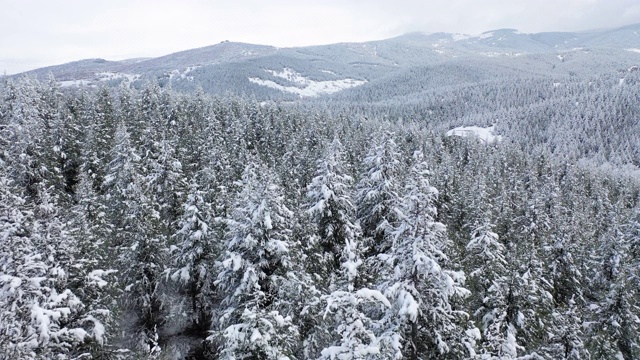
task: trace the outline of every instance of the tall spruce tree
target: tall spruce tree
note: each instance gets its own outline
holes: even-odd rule
[[[292,241],[291,227],[293,213],[284,204],[284,199],[274,175],[255,162],[246,167],[241,180],[241,190],[234,203],[234,209],[227,221],[227,229],[224,252],[221,257],[217,271],[218,277],[215,283],[222,299],[213,327],[213,335],[209,338],[218,348],[220,359],[254,358],[292,358],[298,343],[298,330],[291,318],[297,314],[281,312],[288,298],[279,289],[289,289],[287,282],[292,281],[292,253],[296,246]]]
[[[386,336],[390,345],[395,351],[395,358],[427,359],[444,357],[451,353],[462,356],[462,351],[469,351],[471,355],[475,354],[473,347],[475,333],[465,328],[467,314],[456,309],[455,301],[468,295],[469,291],[463,287],[465,279],[464,272],[453,270],[451,260],[447,252],[451,250],[450,242],[447,238],[445,225],[435,220],[436,216],[435,200],[438,194],[437,190],[428,183],[430,172],[421,152],[416,152],[413,157],[415,162],[408,175],[406,187],[400,201],[400,206],[396,212],[398,220],[393,231],[393,241],[390,256],[387,261],[393,265],[393,273],[385,287],[385,292],[393,304],[392,313],[386,317],[387,327]]]

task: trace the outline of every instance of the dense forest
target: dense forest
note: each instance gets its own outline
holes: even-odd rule
[[[638,121],[638,72],[628,73],[623,87],[615,76],[589,81],[565,78],[556,85],[536,78],[513,83],[501,78],[452,91],[447,98],[425,89],[415,101],[387,102],[364,86],[333,102],[288,103],[262,102],[232,95],[209,97],[202,91],[184,95],[150,82],[138,91],[129,87],[63,90],[55,82],[3,79],[0,89],[0,359],[598,359],[639,359],[640,351],[640,177],[628,168],[640,164]],[[442,130],[455,121],[477,125],[495,124],[506,140],[490,143],[445,134]]]

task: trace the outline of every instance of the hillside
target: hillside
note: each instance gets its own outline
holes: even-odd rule
[[[485,72],[485,68],[504,67],[524,75],[533,74],[561,76],[579,73],[604,73],[625,69],[640,63],[640,25],[632,25],[616,29],[577,33],[552,32],[533,34],[525,34],[513,29],[499,29],[476,35],[437,33],[430,34],[412,33],[385,40],[360,43],[341,43],[328,45],[293,48],[282,48],[225,41],[219,44],[175,53],[156,58],[128,61],[84,60],[30,71],[25,74],[44,80],[51,74],[65,87],[106,85],[115,86],[123,82],[139,87],[146,82],[155,81],[179,91],[192,92],[200,88],[211,94],[222,94],[228,91],[253,96],[259,99],[280,99],[291,100],[323,96],[366,84],[368,88],[383,87],[395,77],[404,78],[409,72],[414,76],[427,67],[445,68],[457,64],[468,64],[466,72]],[[413,81],[426,81],[433,85],[433,80],[418,76]],[[292,77],[281,74],[297,74]],[[475,81],[472,77],[463,81]]]

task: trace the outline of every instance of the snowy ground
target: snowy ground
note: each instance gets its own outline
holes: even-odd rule
[[[475,137],[485,143],[491,143],[502,140],[502,136],[498,135],[494,135],[494,126],[484,128],[476,126],[471,126],[467,127],[458,127],[450,130],[445,134],[448,136],[474,137]]]
[[[90,86],[91,82],[90,80],[69,80],[67,81],[59,81],[58,83],[60,87],[71,87],[78,86],[76,87],[85,86]]]
[[[99,81],[106,81],[119,79],[123,79],[127,82],[131,82],[139,79],[141,75],[133,74],[120,73],[108,72],[102,72],[100,73],[96,73],[96,77],[97,76]]]
[[[277,71],[265,69],[266,72],[273,76],[285,79],[290,82],[299,86],[287,86],[281,85],[273,81],[261,79],[257,77],[252,77],[248,78],[250,82],[282,91],[299,95],[301,97],[316,97],[321,95],[334,93],[346,89],[358,86],[367,82],[365,80],[345,79],[326,81],[314,81],[303,76],[294,70],[286,67],[283,71]]]
[[[171,80],[175,79],[173,78],[184,80],[193,81],[194,77],[188,74],[191,72],[196,69],[202,67],[200,66],[190,66],[181,71],[179,70],[174,70],[168,74],[170,79]]]
[[[91,79],[85,79],[62,81],[58,82],[60,87],[76,87],[87,86],[92,87],[96,86],[96,82],[101,82],[120,79],[123,79],[124,82],[130,83],[139,79],[141,75],[137,74],[118,73],[112,72],[100,72],[95,74],[95,78]]]

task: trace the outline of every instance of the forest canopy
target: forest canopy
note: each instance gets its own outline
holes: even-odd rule
[[[231,95],[211,97],[200,91],[185,95],[151,82],[138,90],[126,86],[63,90],[54,82],[3,79],[0,89],[0,359],[524,359],[636,359],[640,357],[640,183],[635,166],[640,165],[637,73],[627,75],[624,87],[613,76],[587,81],[569,78],[557,87],[543,79],[497,79],[439,93],[426,91],[404,106],[378,100],[365,87],[335,101],[292,103],[267,102]],[[493,125],[505,140],[491,143],[444,134],[451,125]]]

